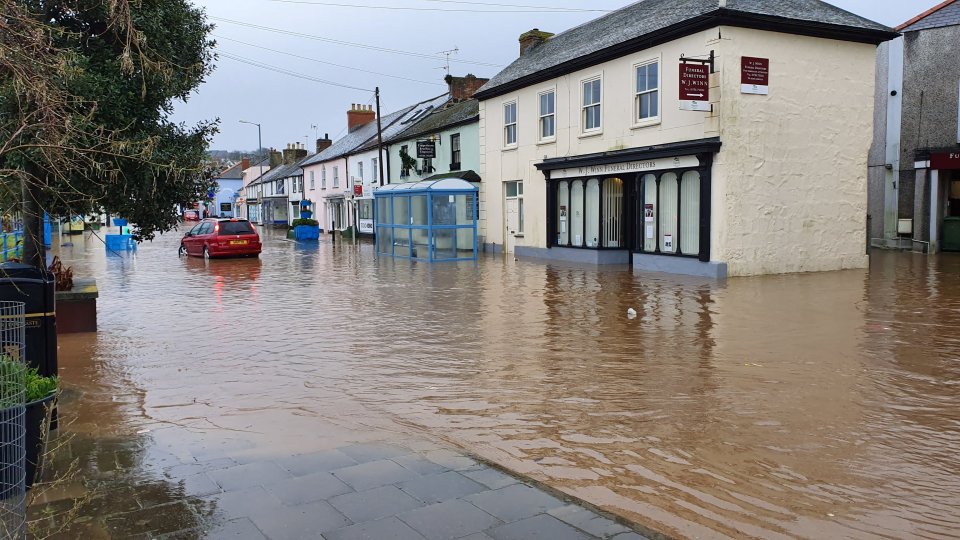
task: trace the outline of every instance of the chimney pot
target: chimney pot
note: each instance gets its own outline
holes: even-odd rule
[[[371,106],[369,107],[364,104],[353,104],[353,106],[347,114],[348,124],[348,132],[352,133],[358,129],[376,120],[376,115]]]
[[[472,99],[475,93],[485,84],[490,80],[483,78],[479,78],[472,74],[469,74],[464,77],[456,77],[449,75],[445,77],[445,81],[447,82],[451,99],[455,101],[462,101]]]

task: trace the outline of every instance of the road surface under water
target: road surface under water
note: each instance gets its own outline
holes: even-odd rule
[[[960,538],[960,279],[960,257],[877,253],[869,271],[731,279],[724,283],[659,275],[635,275],[627,269],[579,267],[488,257],[475,264],[420,264],[375,258],[371,244],[298,245],[271,235],[260,260],[207,261],[177,258],[177,233],[144,244],[134,256],[108,256],[97,240],[74,237],[74,246],[56,249],[78,276],[96,276],[100,290],[100,333],[60,339],[68,391],[79,394],[75,430],[95,439],[117,436],[144,417],[153,423],[186,427],[200,439],[267,437],[288,448],[316,421],[350,424],[375,423],[378,416],[412,431],[426,432],[610,511],[677,537]],[[158,440],[145,438],[138,448],[147,453]]]

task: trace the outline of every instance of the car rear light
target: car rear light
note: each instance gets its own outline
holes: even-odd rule
[[[219,233],[220,228],[219,223],[217,223],[214,228],[214,233]]]

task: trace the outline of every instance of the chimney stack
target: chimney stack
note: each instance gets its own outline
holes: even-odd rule
[[[286,148],[283,152],[283,165],[291,165],[297,161],[296,156],[298,150],[295,143],[289,143]]]
[[[351,133],[376,120],[376,114],[373,110],[373,107],[359,104],[353,104],[350,111],[347,112],[348,122],[348,132]]]
[[[534,48],[542,44],[554,36],[556,34],[541,31],[535,28],[521,35],[519,39],[520,47],[520,56],[522,56]]]
[[[309,153],[306,148],[304,143],[296,143],[296,146],[294,154],[294,163],[298,162],[307,157]]]
[[[249,158],[245,157],[241,159],[241,172],[247,170],[250,166],[250,162]]]
[[[477,78],[474,74],[469,74],[464,77],[456,77],[449,75],[445,77],[451,97],[454,101],[462,101],[472,99],[475,93],[485,84],[490,80],[483,78]]]
[[[269,162],[270,168],[275,168],[283,163],[283,154],[276,150],[271,148]]]
[[[316,139],[316,151],[318,154],[332,145],[332,140],[329,139],[328,133],[325,133],[324,138]]]

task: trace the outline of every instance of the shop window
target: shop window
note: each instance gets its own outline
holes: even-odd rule
[[[643,234],[643,251],[648,252],[655,252],[657,248],[656,232],[657,230],[656,223],[658,218],[657,197],[658,189],[656,176],[652,174],[648,174],[643,176],[641,181],[644,205]]]
[[[584,214],[584,235],[585,247],[592,248],[599,247],[600,226],[599,222],[600,206],[600,189],[599,180],[595,178],[587,181],[585,193]]]
[[[659,66],[658,62],[651,62],[636,67],[636,92],[635,107],[636,113],[635,122],[641,122],[656,121],[659,117]]]
[[[602,117],[602,85],[600,77],[582,83],[582,128],[583,132],[588,132],[599,131],[602,126],[601,115]]]
[[[568,182],[561,182],[558,187],[558,236],[557,245],[562,246],[569,245],[569,224],[570,218],[569,213],[570,207],[569,186]]]
[[[359,201],[358,208],[358,218],[364,220],[373,220],[373,201],[368,199],[364,199]]]
[[[555,91],[552,90],[539,95],[539,137],[540,141],[546,141],[554,139],[556,134]]]
[[[584,205],[583,201],[584,195],[584,182],[580,180],[572,181],[570,190],[571,208],[571,246],[576,247],[582,247],[584,244]]]
[[[517,144],[517,102],[512,102],[504,104],[504,146],[513,146]]]
[[[697,171],[688,171],[682,175],[680,193],[681,197],[680,212],[680,249],[683,254],[699,254],[700,246],[700,176]]]

